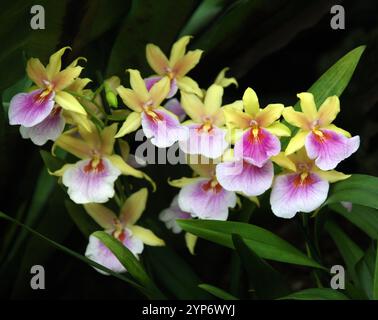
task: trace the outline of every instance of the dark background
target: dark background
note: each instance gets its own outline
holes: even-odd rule
[[[378,2],[374,0],[342,1],[265,0],[261,1],[218,1],[220,10],[201,27],[194,30],[191,48],[205,49],[205,53],[199,65],[189,74],[206,88],[224,66],[231,67],[229,74],[238,78],[239,88],[227,88],[225,96],[226,103],[239,97],[247,86],[254,87],[262,104],[280,101],[288,105],[296,104],[296,93],[307,90],[318,77],[347,52],[362,44],[367,46],[351,82],[341,97],[341,111],[336,124],[361,137],[361,147],[355,155],[341,164],[339,171],[377,175],[378,169],[377,157],[378,43]],[[0,54],[0,90],[3,94],[3,101],[9,101],[4,91],[25,76],[25,61],[31,56],[38,57],[46,64],[49,55],[62,46],[70,45],[73,49],[66,62],[80,54],[89,59],[83,74],[94,79],[93,89],[106,77],[115,74],[124,78],[124,70],[130,67],[140,69],[144,77],[151,74],[145,60],[145,46],[149,41],[157,44],[167,53],[172,43],[189,28],[187,23],[201,2],[192,0],[170,1],[143,0],[137,1],[110,0],[76,1],[39,1],[46,8],[46,29],[33,31],[29,26],[31,1],[2,1],[0,5],[0,41],[2,48]],[[98,274],[89,266],[53,249],[50,245],[28,235],[4,221],[0,221],[0,298],[139,298],[139,294],[116,279]],[[5,113],[0,112],[0,210],[29,224],[42,233],[76,251],[84,254],[87,241],[73,223],[64,206],[65,195],[54,179],[41,174],[43,166],[38,147],[19,135],[18,128],[9,126]],[[201,280],[237,292],[239,284],[232,281],[230,262],[230,251],[205,241],[199,241],[195,258],[186,252],[182,237],[172,236],[156,218],[161,209],[166,208],[177,191],[164,183],[168,177],[179,177],[190,172],[186,167],[148,166],[147,172],[158,182],[158,192],[150,197],[145,222],[153,226],[154,230],[168,241],[169,249],[149,249],[144,256],[144,262],[152,271],[158,283],[169,288],[169,268],[164,260],[166,255],[190,266]],[[294,220],[287,221],[275,218],[269,209],[263,207],[254,213],[254,223],[273,231],[303,249],[303,238]],[[277,264],[294,289],[305,288],[312,281],[306,270],[299,267]],[[35,292],[30,289],[30,266],[41,263],[46,269],[46,290]],[[336,4],[343,4],[346,15],[346,30],[333,30],[330,26],[330,7]],[[321,242],[328,262],[337,262],[341,259],[327,235]],[[359,244],[366,245],[369,239],[346,223],[345,227]],[[35,196],[36,190],[45,195],[48,201]]]

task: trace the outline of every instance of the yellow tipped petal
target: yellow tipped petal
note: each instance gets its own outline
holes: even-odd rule
[[[118,132],[115,136],[115,138],[119,138],[122,137],[127,134],[136,130],[140,127],[141,123],[141,114],[137,112],[133,112],[129,114],[122,126]]]
[[[89,132],[93,132],[95,129],[95,125],[90,121],[86,115],[81,114],[65,110],[63,114],[65,118],[67,123],[82,127],[84,129]]]
[[[156,73],[160,75],[164,75],[167,73],[167,69],[169,66],[169,62],[167,58],[164,53],[163,53],[159,47],[153,44],[147,44],[146,49],[146,55],[147,61],[150,66]]]
[[[34,58],[30,58],[27,63],[26,70],[28,76],[37,86],[41,88],[45,86],[44,81],[48,81],[48,78],[45,67],[42,64],[39,59]]]
[[[198,177],[194,178],[183,177],[183,178],[171,180],[168,180],[168,184],[174,187],[181,188],[187,185],[197,182],[199,178]]]
[[[67,49],[72,49],[69,47],[64,47],[56,52],[52,55],[50,56],[49,63],[46,67],[46,71],[49,78],[50,79],[52,79],[61,69],[61,60],[63,55]]]
[[[278,155],[271,157],[271,160],[275,163],[281,167],[289,170],[295,172],[296,170],[296,166],[294,162],[286,156],[284,152],[280,152]]]
[[[198,49],[193,51],[189,51],[185,56],[178,61],[177,62],[173,68],[173,71],[176,76],[177,80],[183,77],[199,63],[203,51]]]
[[[53,172],[52,172],[49,170],[48,169],[49,174],[55,176],[59,177],[63,176],[64,172],[68,169],[74,166],[73,164],[65,164],[63,167]]]
[[[122,87],[124,86],[119,86],[116,90],[120,96],[125,105],[134,111],[139,112],[143,111],[142,107],[143,103],[140,99],[138,95],[132,90],[128,88]]]
[[[148,192],[147,188],[143,188],[128,197],[121,208],[119,217],[122,223],[129,225],[134,225],[138,221],[145,209],[147,201],[148,196]]]
[[[242,100],[238,100],[226,105],[223,105],[223,108],[231,108],[236,110],[239,111],[243,112],[244,107],[243,102]]]
[[[288,137],[291,135],[291,131],[290,130],[287,126],[282,123],[278,121],[277,121],[273,123],[273,124],[266,128],[265,129],[271,133],[275,135],[280,137],[283,136]]]
[[[318,113],[318,117],[320,126],[326,126],[332,123],[335,119],[337,115],[340,111],[340,102],[338,97],[336,96],[330,96],[332,97],[328,97],[320,107]]]
[[[285,155],[289,155],[300,149],[304,146],[306,137],[307,137],[308,133],[308,132],[300,130],[290,141],[285,151]]]
[[[100,204],[94,203],[83,204],[85,210],[96,222],[100,226],[105,229],[110,229],[114,228],[114,224],[117,220],[117,216],[111,210],[104,206]]]
[[[352,176],[351,175],[347,175],[341,172],[335,171],[337,170],[324,171],[318,170],[320,171],[316,171],[316,174],[320,176],[321,178],[326,180],[332,183],[343,180],[347,179]]]
[[[58,73],[53,77],[51,81],[52,81],[55,92],[56,91],[62,90],[73,84],[76,78],[78,78],[83,68],[79,66],[75,67],[73,67],[67,68]]]
[[[130,227],[129,227],[132,232],[133,236],[140,239],[144,244],[151,246],[164,246],[165,244],[164,240],[161,239],[154,234],[151,230],[142,227],[140,226],[134,225]]]
[[[84,60],[82,61],[87,62],[87,59],[84,57],[79,57],[75,59],[68,67],[75,67],[77,66],[79,61]]]
[[[260,109],[258,98],[255,91],[251,88],[247,88],[244,93],[242,98],[244,106],[246,113],[247,113],[252,116],[255,117],[259,111],[259,107]]]
[[[238,86],[237,80],[234,77],[228,78],[225,76],[225,74],[229,69],[230,68],[225,68],[221,70],[221,71],[217,76],[214,82],[214,83],[223,87],[224,89],[232,84],[234,84],[237,88]]]
[[[235,108],[229,107],[227,106],[222,108],[226,123],[232,126],[233,127],[237,126],[235,127],[242,129],[248,128],[250,127],[250,123],[252,119],[250,115],[247,114],[237,110]]]
[[[220,108],[222,103],[223,89],[224,88],[218,85],[214,84],[209,87],[209,88],[206,93],[205,99],[204,102],[204,109],[206,114],[208,115],[212,115],[219,111]]]
[[[189,251],[193,256],[194,254],[195,246],[197,242],[198,238],[197,236],[187,232],[185,234],[185,239],[186,245]]]
[[[150,95],[153,101],[155,107],[158,107],[167,96],[170,90],[170,81],[168,77],[163,77],[163,78],[153,85],[151,89],[150,90]]]
[[[184,36],[174,43],[171,50],[169,62],[171,67],[174,67],[177,62],[182,58],[184,57],[186,50],[186,48],[189,42],[192,37],[190,36]]]
[[[76,78],[71,85],[69,85],[66,89],[73,92],[81,93],[88,84],[88,83],[92,82],[92,80],[88,78]]]
[[[204,95],[203,91],[200,88],[196,81],[189,77],[184,77],[178,80],[177,79],[177,84],[182,93],[183,92],[195,94],[199,97],[202,98]]]
[[[69,111],[76,112],[80,114],[85,115],[87,114],[84,108],[83,107],[76,98],[67,92],[63,91],[60,91],[56,93],[55,98],[55,102],[59,105],[64,109]]]
[[[147,89],[144,81],[139,71],[134,69],[130,69],[126,70],[130,73],[130,83],[131,87],[135,92],[138,96],[141,101],[145,102],[149,100],[150,96]]]
[[[261,127],[267,127],[280,118],[281,115],[284,108],[284,104],[269,104],[257,114],[255,119]]]
[[[298,112],[293,109],[293,107],[287,107],[283,109],[282,114],[285,120],[290,124],[299,128],[305,129],[306,130],[310,130],[310,125],[308,120],[304,113]]]
[[[326,129],[331,130],[337,133],[344,135],[346,137],[350,138],[351,136],[351,134],[347,131],[341,128],[340,128],[333,124],[331,124],[322,128]]]
[[[195,121],[199,123],[202,122],[202,118],[204,114],[204,107],[203,102],[199,99],[197,95],[191,93],[181,92],[181,103],[182,107],[188,116]]]
[[[62,149],[72,154],[81,159],[91,158],[92,154],[92,148],[88,145],[89,144],[81,139],[79,139],[67,134],[63,134],[55,141],[54,146],[58,146]]]
[[[317,117],[317,108],[315,103],[313,94],[308,92],[304,92],[297,94],[297,96],[300,100],[300,102],[301,108],[303,112],[311,121],[316,119]]]
[[[104,128],[100,134],[101,138],[101,153],[107,155],[108,155],[112,154],[114,146],[115,140],[115,135],[117,131],[117,124],[115,123],[105,128]]]

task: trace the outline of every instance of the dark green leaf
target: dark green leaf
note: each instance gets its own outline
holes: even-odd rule
[[[214,296],[220,299],[225,300],[239,300],[239,299],[227,292],[217,287],[207,284],[202,284],[198,285],[200,288],[208,292]]]
[[[355,267],[356,272],[358,281],[358,286],[364,293],[368,299],[373,299],[373,295],[375,276],[374,277],[375,272],[376,254],[376,250],[374,246],[370,246],[363,256],[358,262]]]
[[[307,289],[293,293],[287,296],[281,298],[279,299],[285,300],[289,299],[300,300],[349,300],[349,298],[345,295],[339,291],[327,288],[310,288],[312,289]]]
[[[374,276],[373,293],[373,298],[374,300],[378,300],[378,247],[376,250],[375,265]]]

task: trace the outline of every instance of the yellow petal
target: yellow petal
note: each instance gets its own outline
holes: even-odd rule
[[[48,78],[45,67],[42,64],[39,59],[34,58],[30,58],[27,63],[26,70],[28,76],[37,86],[41,88],[45,86],[44,80],[45,81],[49,80],[48,79]]]
[[[181,92],[191,93],[195,94],[199,97],[202,98],[204,95],[203,91],[200,88],[196,81],[189,77],[184,77],[182,78],[177,80],[177,84]]]
[[[85,110],[76,98],[67,92],[63,91],[60,91],[56,93],[55,98],[55,102],[63,108],[63,109],[85,115],[87,114]]]
[[[281,136],[289,137],[291,135],[291,131],[290,130],[287,126],[282,123],[278,121],[277,121],[273,123],[273,124],[266,128],[265,129],[271,133],[275,135],[280,137]]]
[[[308,92],[304,92],[297,94],[297,96],[300,100],[300,102],[301,108],[303,112],[311,121],[316,119],[317,117],[317,108],[315,103],[313,94]]]
[[[307,131],[302,131],[300,130],[290,141],[285,151],[285,155],[289,155],[300,149],[304,146],[306,137],[307,137],[308,133]]]
[[[146,49],[146,55],[147,61],[150,66],[157,74],[161,75],[165,75],[169,66],[169,63],[167,58],[164,53],[163,53],[159,47],[153,44],[147,44]]]
[[[214,83],[219,85],[225,88],[233,84],[237,87],[238,87],[238,85],[237,81],[234,77],[230,78],[226,78],[225,74],[229,69],[230,68],[225,68],[221,70],[221,71],[217,76],[214,82]]]
[[[90,121],[86,115],[81,114],[65,110],[62,112],[67,123],[77,126],[81,127],[89,132],[93,132],[96,128],[94,124]]]
[[[251,196],[247,197],[247,198],[258,207],[260,207],[260,202],[257,196]]]
[[[92,82],[92,80],[88,78],[76,78],[73,83],[66,88],[68,90],[74,92],[81,93],[88,84],[88,83]]]
[[[61,69],[61,60],[63,55],[67,49],[72,49],[69,47],[64,47],[56,52],[52,55],[50,56],[49,63],[46,67],[46,71],[49,78],[50,79],[52,79]]]
[[[163,77],[163,78],[153,85],[151,89],[150,90],[150,95],[153,102],[153,107],[158,107],[167,96],[170,90],[170,81],[168,77]]]
[[[214,84],[209,87],[209,88],[206,93],[206,94],[204,102],[204,108],[206,115],[212,115],[216,113],[220,109],[222,102],[223,91],[223,87],[222,87],[218,85]]]
[[[52,173],[49,169],[48,171],[50,175],[56,176],[60,177],[63,176],[64,172],[68,169],[74,166],[74,164],[65,164],[64,166],[57,170],[53,172]]]
[[[242,129],[248,128],[250,127],[250,123],[252,119],[250,115],[237,110],[235,108],[229,107],[228,106],[222,108],[226,123],[231,125],[231,126],[235,127]]]
[[[203,103],[198,96],[192,93],[181,92],[181,103],[182,107],[187,115],[192,119],[197,122],[200,123],[202,122],[202,118],[204,115],[204,107]]]
[[[281,115],[284,108],[284,104],[269,104],[256,115],[256,120],[261,127],[267,127],[280,118]]]
[[[349,138],[351,137],[351,134],[347,131],[341,128],[340,128],[333,124],[331,124],[322,128],[326,129],[331,130],[335,132],[343,135]]]
[[[184,57],[186,50],[186,48],[189,42],[192,37],[190,36],[184,36],[174,43],[171,50],[169,62],[171,67],[173,67],[180,59]]]
[[[320,126],[326,126],[332,123],[335,119],[337,115],[340,111],[340,102],[338,97],[336,96],[330,96],[332,97],[328,97],[320,107],[318,113],[318,117]]]
[[[92,154],[92,149],[88,144],[88,143],[81,139],[73,137],[73,136],[67,134],[63,134],[55,141],[54,146],[58,146],[62,149],[72,154],[81,159],[91,158]]]
[[[77,58],[69,64],[68,68],[69,67],[75,67],[77,66],[79,61],[84,60],[82,61],[87,62],[87,59],[84,57],[79,57]]]
[[[161,239],[156,236],[151,230],[138,226],[134,225],[129,227],[132,232],[133,236],[140,239],[144,244],[151,246],[164,246],[165,244],[164,240]]]
[[[117,216],[111,210],[104,206],[100,204],[94,203],[83,204],[85,210],[96,222],[100,226],[105,229],[110,229],[114,228],[114,224],[117,220]]]
[[[242,98],[244,106],[246,113],[254,117],[256,116],[259,111],[259,107],[260,109],[258,98],[255,91],[251,88],[247,88],[244,93]]]
[[[319,170],[315,172],[318,175],[323,179],[324,179],[332,183],[343,180],[347,179],[352,176],[351,175],[347,175],[341,172],[339,172],[335,170],[325,171]]]
[[[306,130],[310,130],[310,125],[308,120],[304,114],[305,113],[298,112],[293,109],[293,107],[287,107],[283,109],[282,114],[284,118],[288,123],[292,125]]]
[[[129,225],[134,225],[139,219],[144,211],[145,210],[148,196],[148,192],[147,188],[143,188],[128,197],[121,208],[119,217],[122,223]]]
[[[64,89],[73,84],[76,78],[78,78],[83,68],[79,66],[75,67],[73,67],[67,68],[56,74],[51,80],[55,91],[63,90]]]
[[[132,90],[128,88],[122,87],[124,86],[118,86],[116,90],[120,96],[123,101],[125,105],[134,111],[139,112],[140,112],[144,109],[142,109],[143,101],[141,101],[138,95]]]
[[[169,180],[168,179],[168,184],[174,187],[181,188],[187,185],[197,182],[199,179],[198,177],[194,178],[183,177],[179,179]]]
[[[195,246],[198,238],[197,236],[192,234],[188,232],[186,232],[185,235],[185,239],[186,245],[189,251],[193,256],[194,254]]]
[[[278,155],[271,157],[271,160],[275,163],[281,167],[289,170],[295,172],[296,170],[296,166],[294,162],[286,156],[284,152],[280,152]]]
[[[174,73],[176,78],[179,79],[183,77],[199,63],[203,51],[196,49],[198,50],[190,51],[183,57],[174,65],[173,70]]]
[[[243,112],[244,106],[244,105],[242,100],[238,100],[226,105],[223,105],[223,108],[230,108]]]
[[[187,161],[189,166],[192,168],[195,173],[202,177],[206,177],[209,178],[214,176],[215,172],[215,164],[213,159],[209,159],[203,156],[199,155],[192,155],[188,158],[191,159]]]
[[[127,141],[120,139],[119,138],[118,143],[120,148],[120,152],[123,159],[126,161],[128,160],[130,153],[130,146]]]
[[[129,114],[122,126],[118,132],[115,136],[115,138],[119,138],[122,137],[127,134],[136,130],[140,127],[141,123],[141,114],[137,112],[133,112]]]
[[[115,140],[115,135],[117,131],[117,123],[115,123],[111,125],[104,128],[100,134],[101,138],[101,154],[106,155],[110,155],[113,151]]]
[[[130,83],[131,87],[135,92],[138,96],[141,101],[146,102],[150,99],[150,96],[146,87],[145,83],[138,70],[133,69],[129,69],[127,70],[130,74]]]

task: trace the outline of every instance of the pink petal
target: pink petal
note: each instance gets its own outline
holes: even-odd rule
[[[178,204],[178,196],[176,195],[172,201],[172,202],[169,208],[163,210],[159,215],[159,219],[164,222],[167,228],[172,230],[173,233],[179,233],[182,231],[181,227],[177,224],[176,220],[179,219],[189,219],[191,218],[191,214],[187,212],[181,210]]]
[[[38,124],[32,127],[28,127],[20,126],[20,132],[23,138],[26,139],[30,138],[34,144],[41,146],[45,144],[49,140],[55,141],[59,137],[63,131],[65,126],[65,121],[60,107],[56,107],[58,108],[54,108],[48,117]]]
[[[217,164],[216,169],[216,177],[219,182],[226,190],[238,192],[242,192],[248,196],[257,196],[262,194],[270,188],[272,184],[274,173],[272,161],[268,161],[260,168],[244,160],[237,160],[239,161],[226,162]]]
[[[242,138],[238,140],[235,144],[235,156],[238,158],[243,158],[249,161],[256,166],[262,167],[270,157],[277,155],[280,151],[281,147],[279,139],[268,131],[264,129],[260,128],[257,137],[254,136],[251,129],[247,131],[243,134]]]
[[[197,217],[203,219],[223,220],[227,220],[229,207],[234,208],[236,204],[236,195],[234,192],[228,191],[223,188],[218,183],[213,189],[211,186],[211,180],[207,179],[199,178],[197,182],[184,186],[180,191],[178,198],[178,203],[181,210],[191,213],[192,217]]]
[[[186,127],[182,126],[176,116],[167,111],[160,109],[156,109],[153,111],[156,116],[154,117],[144,112],[142,114],[142,127],[145,134],[147,138],[152,138],[151,143],[160,148],[168,147],[172,145],[177,141],[183,140],[187,139],[188,135],[188,131]]]
[[[163,78],[162,76],[150,76],[152,77],[144,78],[144,80],[145,84],[148,91],[152,88],[153,85]],[[170,90],[167,96],[167,99],[171,98],[177,93],[178,89],[177,83],[176,79],[172,79],[170,83]]]
[[[360,140],[359,136],[348,138],[340,134],[330,130],[321,130],[324,136],[320,137],[312,132],[307,135],[305,145],[307,153],[310,159],[315,159],[315,163],[321,170],[329,170],[333,169],[343,160],[347,158],[359,149]]]
[[[44,97],[40,97],[43,92],[42,88],[28,93],[20,93],[14,96],[10,102],[10,105],[8,113],[9,119],[9,123],[12,125],[22,125],[26,127],[31,127],[41,122],[49,115],[52,110],[54,106],[54,101],[55,93],[51,92]]]
[[[201,124],[194,124],[188,126],[189,130],[189,139],[179,142],[179,145],[182,151],[188,154],[200,154],[208,158],[214,159],[220,157],[228,147],[229,145],[226,139],[226,130],[213,126],[210,131],[204,131]]]
[[[86,249],[85,256],[90,259],[102,265],[115,272],[119,273],[127,271],[112,252],[96,237],[90,235],[88,245]],[[139,239],[133,236],[131,231],[125,228],[121,234],[120,233],[119,240],[137,257],[143,250],[143,242]],[[107,273],[101,270],[95,269],[99,272],[103,274],[108,275]],[[106,233],[113,234],[114,230],[107,230]]]
[[[295,172],[294,174],[280,175],[275,178],[272,188],[270,199],[270,203],[274,214],[279,217],[286,218],[293,218],[297,212],[305,212],[307,213],[313,211],[321,206],[324,201],[326,200],[329,188],[329,183],[313,173],[309,174],[305,180],[301,183],[301,175]]]
[[[91,165],[92,160],[90,159],[82,160],[76,163],[73,167],[69,168],[64,172],[62,181],[65,186],[68,187],[68,194],[73,201],[79,204],[92,203],[104,203],[114,196],[114,183],[115,181],[121,173],[119,169],[113,165],[109,160],[102,158],[99,165],[94,169]]]
[[[167,101],[167,102],[164,106],[165,108],[173,113],[178,117],[180,121],[183,121],[185,119],[186,115],[186,114],[180,103],[178,99],[174,98]]]

